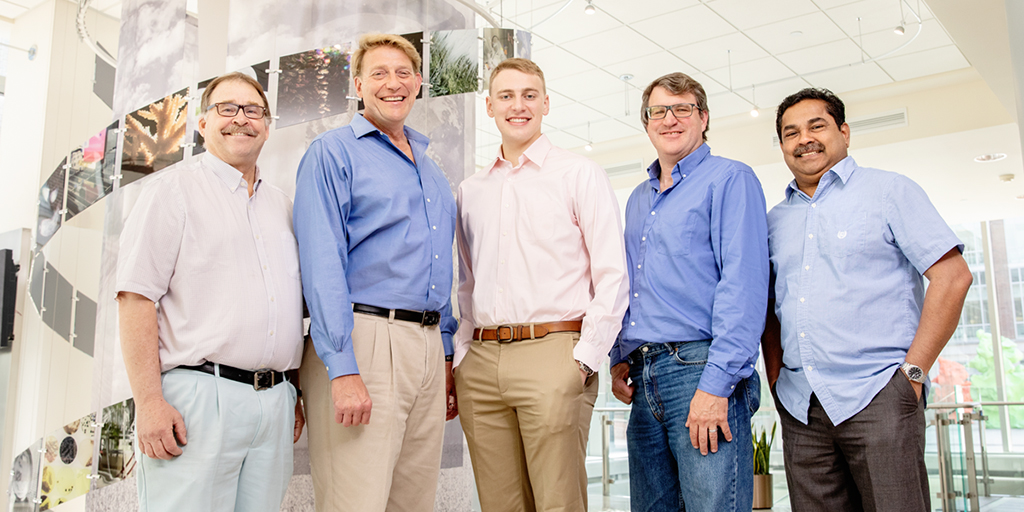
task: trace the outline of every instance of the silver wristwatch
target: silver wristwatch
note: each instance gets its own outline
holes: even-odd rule
[[[923,370],[919,367],[908,362],[904,362],[900,367],[900,369],[911,382],[923,384],[926,376]]]
[[[581,361],[577,360],[578,365],[580,370],[586,373],[588,377],[593,376],[596,372],[587,365]]]

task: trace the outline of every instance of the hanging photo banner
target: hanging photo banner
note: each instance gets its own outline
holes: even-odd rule
[[[102,423],[100,429],[96,484],[97,488],[105,487],[133,476],[137,461],[134,450],[135,434],[135,410],[133,398],[104,408],[101,413]]]
[[[478,42],[478,30],[454,30],[430,32],[430,65],[429,69],[431,98],[477,91],[479,87]]]
[[[487,90],[490,82],[491,73],[495,67],[503,61],[514,56],[515,44],[515,31],[511,29],[487,28],[483,28],[483,78],[481,90]]]
[[[122,179],[120,183],[122,187],[145,176],[167,167],[182,160],[184,156],[182,144],[185,138],[187,120],[188,88],[185,88],[126,116],[124,141],[122,153]]]
[[[281,128],[347,112],[348,104],[350,56],[347,45],[336,45],[281,57],[279,64],[281,71],[278,83],[277,126]]]
[[[532,60],[532,32],[521,30],[516,30],[516,50],[515,57]]]
[[[90,480],[94,459],[94,438],[96,413],[92,413],[80,419],[68,424],[45,437],[40,490],[40,511],[46,511],[87,493],[90,488]]]
[[[37,246],[44,246],[62,225],[61,211],[64,206],[64,192],[67,158],[64,158],[40,189],[40,198],[37,222],[36,237]]]
[[[38,503],[40,477],[42,440],[39,440],[21,453],[15,458],[12,465],[9,489],[9,510],[24,512],[34,512],[40,509]]]

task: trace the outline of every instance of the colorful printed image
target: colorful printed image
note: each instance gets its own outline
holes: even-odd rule
[[[94,136],[80,149],[71,152],[68,174],[68,183],[66,220],[70,219],[97,201],[112,190],[112,182],[105,181],[102,171],[103,160],[105,155],[107,130],[104,129]]]
[[[44,246],[62,225],[62,210],[64,206],[64,192],[67,158],[64,158],[40,189],[40,199],[37,223],[36,238],[37,245]]]
[[[16,457],[13,461],[9,489],[9,509],[13,512],[33,512],[39,509],[36,501],[39,494],[42,440],[39,440]]]
[[[63,427],[45,437],[39,495],[41,500],[38,510],[46,511],[89,492],[94,455],[94,439],[96,414],[92,413]]]
[[[101,488],[131,477],[134,473],[136,462],[134,449],[135,427],[135,411],[133,398],[122,402],[104,408],[102,412],[102,424],[100,428],[98,465],[97,470],[96,488]]]
[[[477,55],[477,30],[457,30],[431,32],[430,61],[430,97],[437,97],[477,91],[479,83]]]
[[[282,73],[279,79],[277,110],[277,125],[281,128],[346,112],[348,108],[350,54],[345,46],[339,44],[332,46],[281,57],[280,66]]]
[[[514,37],[515,31],[511,29],[483,28],[483,58],[484,60],[482,89],[487,89],[490,79],[491,71],[499,64],[503,61],[514,56]]]
[[[516,52],[515,56],[519,58],[532,59],[532,33],[527,31],[517,30],[516,33]]]
[[[127,115],[125,119],[125,131],[122,155],[122,176],[120,187],[182,160],[184,155],[182,144],[186,133],[188,89],[186,88]]]

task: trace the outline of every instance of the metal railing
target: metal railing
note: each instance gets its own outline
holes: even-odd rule
[[[603,506],[603,510],[608,510],[611,506],[611,485],[617,481],[612,477],[610,464],[611,440],[610,430],[614,425],[613,415],[621,413],[628,414],[631,409],[630,407],[594,407],[594,413],[600,413],[601,431],[601,460],[602,476],[601,480],[602,486]]]

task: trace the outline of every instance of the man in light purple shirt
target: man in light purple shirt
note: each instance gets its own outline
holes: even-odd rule
[[[141,511],[278,511],[292,474],[292,442],[298,440],[304,421],[296,389],[281,373],[299,367],[302,347],[302,303],[297,248],[291,225],[291,201],[284,193],[260,179],[256,161],[269,132],[270,114],[266,97],[257,81],[241,73],[232,73],[214,79],[203,93],[200,127],[208,152],[197,162],[173,168],[147,179],[122,233],[117,275],[121,346],[136,407],[139,500]]]

